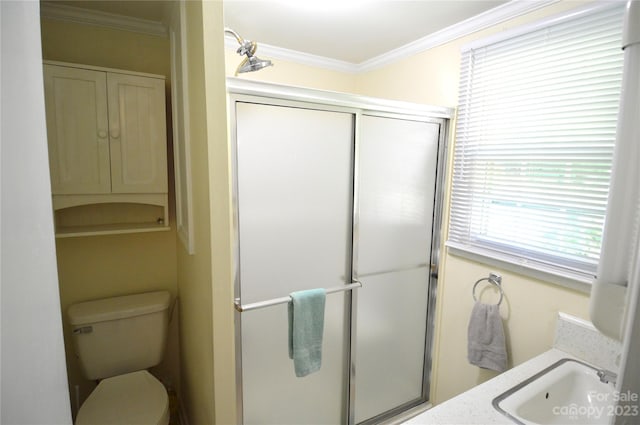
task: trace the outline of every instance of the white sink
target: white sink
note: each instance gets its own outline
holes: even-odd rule
[[[597,374],[598,370],[584,363],[570,359],[562,359],[551,366],[512,388],[494,399],[493,406],[503,414],[519,424],[578,424],[582,425],[599,424],[608,424],[611,417],[614,404],[614,385],[601,382]]]

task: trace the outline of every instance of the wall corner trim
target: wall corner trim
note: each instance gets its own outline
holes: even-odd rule
[[[105,27],[163,37],[168,37],[168,31],[166,26],[161,22],[137,18],[95,10],[91,10],[78,7],[46,2],[41,4],[41,17],[43,18]]]

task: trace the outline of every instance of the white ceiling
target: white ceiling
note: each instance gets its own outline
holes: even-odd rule
[[[337,67],[348,67],[362,64],[396,49],[401,49],[411,43],[425,38],[496,7],[521,6],[525,3],[545,3],[541,0],[529,1],[515,0],[510,2],[506,0],[224,0],[224,17],[225,25],[235,30],[244,38],[258,42],[262,47],[257,53],[268,51],[273,55],[274,47],[341,62]],[[163,21],[163,15],[166,11],[167,0],[43,0],[42,3],[103,12],[156,22]]]
[[[356,64],[361,63],[472,17],[507,2],[502,0],[289,0],[224,0],[224,15],[225,25],[233,29],[243,37],[260,43]]]

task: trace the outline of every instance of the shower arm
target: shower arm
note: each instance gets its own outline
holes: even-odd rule
[[[225,27],[224,30],[225,33],[228,33],[234,36],[240,45],[244,44],[244,39],[237,33],[233,30],[227,27]]]
[[[224,32],[232,35],[236,39],[240,46],[237,50],[237,52],[240,56],[245,55],[250,58],[254,55],[257,49],[257,44],[249,40],[243,39],[238,33],[231,29],[225,26]]]

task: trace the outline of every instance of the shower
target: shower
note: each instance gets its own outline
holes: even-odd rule
[[[240,35],[230,28],[225,28],[224,32],[233,35],[240,45],[236,52],[240,55],[247,55],[237,68],[235,74],[257,71],[269,66],[274,66],[270,60],[263,60],[254,55],[257,49],[257,43],[252,41],[243,39]]]

